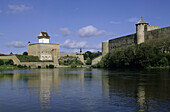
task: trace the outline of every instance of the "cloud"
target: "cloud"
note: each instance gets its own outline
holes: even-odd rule
[[[11,10],[6,12],[9,13],[16,13],[26,11],[31,9],[33,8],[28,6],[22,5],[8,5],[8,8]]]
[[[0,37],[3,36],[5,35],[2,33],[0,33]]]
[[[71,35],[73,33],[67,28],[61,28],[60,30],[61,34],[65,37]]]
[[[7,48],[8,47],[21,48],[22,48],[26,47],[26,43],[21,41],[11,41],[13,42],[6,43]]]
[[[74,49],[87,48],[88,46],[86,41],[82,41],[78,42],[73,40],[67,39],[61,46],[68,49]]]
[[[122,22],[110,21],[111,24],[120,24]]]
[[[78,36],[83,37],[90,37],[104,35],[106,32],[103,30],[98,30],[98,29],[91,25],[84,27],[78,30]]]
[[[135,17],[134,18],[130,18],[129,17],[128,22],[137,22],[138,20],[139,19]]]
[[[2,10],[0,10],[0,13],[2,13]]]

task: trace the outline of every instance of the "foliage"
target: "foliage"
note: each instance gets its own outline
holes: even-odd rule
[[[102,55],[102,53],[98,51],[99,52],[94,53],[89,51],[87,51],[83,54],[85,61],[86,59],[86,64],[89,65],[91,65],[93,59],[101,55]]]
[[[28,52],[23,52],[23,55],[28,55]]]
[[[83,65],[83,64],[78,57],[70,56],[64,56],[59,59],[59,64],[62,65]]]
[[[4,65],[4,61],[0,59],[0,65]]]
[[[90,58],[91,60],[101,55],[102,53],[98,51],[99,52],[93,53],[89,51],[86,51],[83,55],[85,60],[87,60],[87,58]]]
[[[90,58],[88,58],[90,57],[86,58],[86,63],[87,65],[91,65],[92,62]]]
[[[40,62],[39,58],[37,57],[39,56],[34,56],[20,55],[16,55],[17,58],[22,62]]]
[[[54,68],[54,65],[50,64],[49,67],[50,68]]]
[[[27,66],[26,65],[22,66],[24,65],[17,65],[18,68],[27,68]]]
[[[7,65],[14,65],[13,59],[12,61],[11,59],[7,61],[4,63]]]
[[[170,40],[163,40],[161,41],[155,41],[144,43],[138,45],[127,47],[122,48],[118,48],[113,51],[112,51],[106,55],[106,56],[102,58],[101,62],[100,62],[96,65],[94,67],[114,68],[130,67],[137,68],[157,67],[168,66],[169,66],[170,62],[170,53],[166,53],[163,51],[170,51]]]

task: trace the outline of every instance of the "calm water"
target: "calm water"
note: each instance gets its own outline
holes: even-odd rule
[[[136,112],[140,111],[145,112],[166,112],[170,111],[170,72],[168,71],[117,71],[113,71],[97,69],[93,69],[77,68],[73,69],[69,68],[62,69],[46,69],[6,70],[0,70],[0,112],[56,112],[60,112],[64,111],[69,112],[130,112]]]

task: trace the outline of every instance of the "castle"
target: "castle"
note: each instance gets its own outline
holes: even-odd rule
[[[170,27],[167,27],[161,28],[157,26],[153,26],[148,24],[141,16],[141,18],[137,24],[136,25],[136,33],[121,37],[120,37],[113,39],[109,40],[106,42],[102,42],[102,56],[100,56],[98,57],[93,60],[92,61],[92,65],[95,64],[97,64],[102,58],[104,56],[108,53],[116,49],[116,48],[125,47],[138,44],[142,44],[140,43],[156,40],[166,39],[169,38],[170,40]]]
[[[102,56],[106,55],[109,52],[115,49],[116,48],[127,46],[139,44],[142,44],[140,43],[156,40],[170,38],[170,27],[167,27],[161,28],[157,26],[153,26],[148,24],[141,16],[141,18],[137,24],[136,25],[136,33],[134,34],[129,35],[113,39],[112,39],[107,42],[102,42]]]
[[[74,53],[68,53],[60,52],[60,44],[58,44],[50,43],[49,38],[50,40],[50,37],[47,32],[40,32],[39,36],[38,34],[39,43],[30,44],[32,43],[28,42],[28,55],[34,56],[38,56],[40,60],[45,61],[49,60],[53,61],[55,65],[59,65],[58,60],[61,57],[65,56],[69,56],[78,57],[80,60],[81,61],[84,63],[84,59],[83,55]]]

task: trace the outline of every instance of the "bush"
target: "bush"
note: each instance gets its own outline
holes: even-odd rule
[[[86,64],[89,65],[91,65],[92,61],[89,57],[86,59]]]
[[[77,65],[83,65],[83,64],[78,57],[70,56],[64,56],[59,59],[59,64],[62,65],[74,65],[72,64]]]
[[[28,52],[24,52],[23,55],[28,55]]]
[[[14,65],[13,59],[12,61],[11,59],[7,61],[4,63],[7,65]]]
[[[50,64],[49,67],[50,68],[54,68],[54,65]]]
[[[161,58],[161,60],[159,62],[159,66],[169,66],[169,62],[167,58],[165,57]]]
[[[0,65],[4,65],[4,61],[0,59]]]

